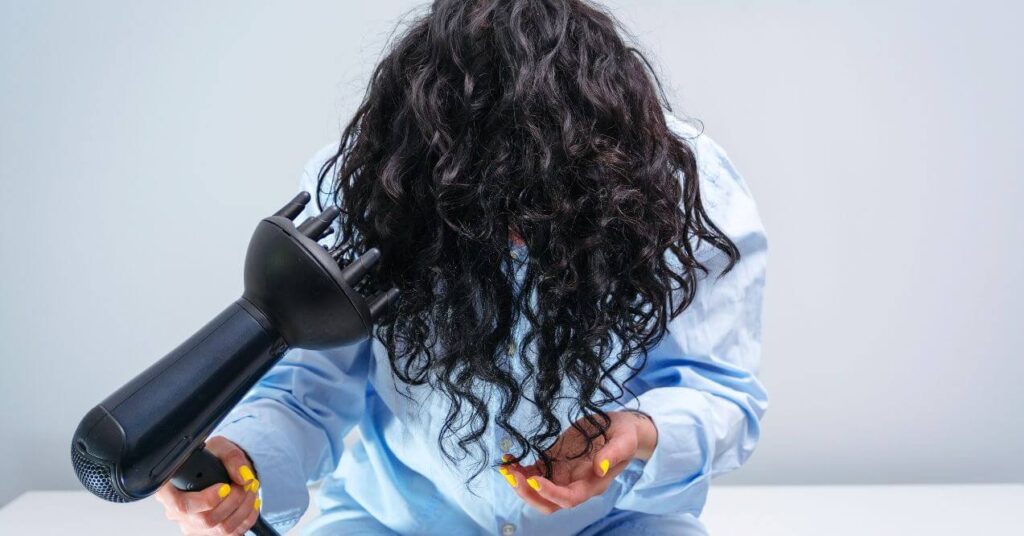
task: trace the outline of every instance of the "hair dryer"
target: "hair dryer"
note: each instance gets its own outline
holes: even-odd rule
[[[106,398],[85,415],[73,436],[70,455],[77,477],[88,490],[104,500],[126,503],[149,496],[168,480],[181,490],[192,491],[230,480],[221,462],[204,448],[207,435],[289,348],[324,349],[357,342],[370,336],[373,324],[399,293],[394,288],[366,299],[353,288],[379,258],[379,251],[371,249],[343,269],[339,265],[340,249],[328,250],[316,242],[330,233],[330,225],[340,212],[333,206],[296,227],[292,221],[311,199],[304,191],[272,216],[260,221],[252,237],[245,258],[243,295],[173,351]],[[252,530],[259,535],[277,533],[261,518]]]

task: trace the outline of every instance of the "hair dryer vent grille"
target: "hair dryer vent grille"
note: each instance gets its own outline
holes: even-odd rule
[[[97,496],[107,501],[119,503],[131,502],[115,489],[112,483],[110,468],[95,462],[82,453],[76,446],[72,445],[71,454],[74,471],[84,487]]]

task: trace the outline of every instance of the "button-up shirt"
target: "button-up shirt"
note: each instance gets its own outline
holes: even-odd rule
[[[467,482],[473,470],[447,463],[438,448],[438,434],[448,410],[447,399],[426,387],[397,386],[385,348],[376,340],[324,351],[290,350],[214,431],[244,448],[260,477],[264,516],[281,531],[293,525],[308,508],[307,484],[321,482],[317,503],[322,513],[315,525],[374,528],[405,534],[573,534],[616,512],[631,511],[653,514],[686,513],[700,515],[712,477],[739,467],[753,451],[768,399],[755,375],[761,352],[761,315],[767,244],[762,224],[748,186],[715,141],[669,115],[669,126],[689,142],[697,157],[703,203],[714,223],[736,243],[743,257],[731,271],[720,277],[725,255],[702,243],[695,253],[712,271],[700,279],[694,301],[684,312],[671,320],[666,336],[650,351],[645,367],[627,386],[637,396],[605,409],[637,409],[651,416],[658,430],[658,442],[648,461],[634,460],[605,493],[576,507],[545,516],[523,502],[498,471],[485,470]],[[316,185],[317,173],[336,146],[320,151],[305,168],[301,187],[326,200]],[[482,440],[495,460],[513,446],[493,421]],[[529,429],[537,417],[525,403],[511,421]],[[507,352],[518,353],[523,325]],[[524,258],[530,254],[522,245],[512,247],[516,257]],[[314,216],[316,203],[310,203],[302,217]],[[355,427],[360,432],[354,441],[345,441]]]

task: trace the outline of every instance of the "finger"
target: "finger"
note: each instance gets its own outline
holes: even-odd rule
[[[208,487],[200,491],[181,493],[181,500],[182,511],[186,514],[192,515],[210,511],[220,504],[228,494],[224,492],[225,486],[229,491],[231,487],[224,484],[219,483]]]
[[[217,535],[220,531],[216,529],[203,529],[200,525],[193,523],[186,522],[179,525],[182,533],[188,536],[212,536]]]
[[[573,508],[596,494],[596,484],[597,479],[577,480],[565,486],[560,486],[539,475],[533,478],[537,485],[534,489],[538,496],[560,508]]]
[[[619,464],[611,468],[605,477],[600,478],[596,487],[596,491],[595,496],[605,493],[617,476],[628,467],[630,462],[628,460],[619,463]]]
[[[223,462],[232,480],[239,485],[245,486],[255,479],[255,475],[250,461],[245,453],[235,444],[220,436],[212,437],[207,443],[206,447]]]
[[[504,476],[509,475],[511,470],[514,470],[527,477],[543,473],[536,464],[528,466],[521,466],[520,464],[510,461],[513,459],[508,454],[502,457],[503,463],[498,466],[498,471]]]
[[[522,499],[529,505],[546,515],[554,512],[560,509],[559,505],[553,503],[539,496],[527,480],[540,478],[536,476],[528,477],[516,469],[512,469],[506,479],[513,488],[518,496]]]
[[[232,534],[237,534],[240,536],[244,535],[246,531],[247,531],[254,526],[260,514],[260,511],[254,508],[250,514]]]
[[[235,512],[244,501],[246,497],[246,490],[237,485],[232,486],[224,484],[219,492],[224,497],[220,504],[211,510],[206,512],[201,513],[196,516],[197,524],[201,527],[208,529],[213,529],[217,527]],[[228,488],[225,494],[223,487]]]
[[[154,496],[156,501],[163,505],[168,518],[178,518],[183,511],[182,492],[176,488],[169,482],[162,485]]]
[[[244,500],[238,507],[221,525],[226,534],[237,534],[248,528],[244,526],[245,521],[251,517],[254,512],[258,513],[258,508],[260,505],[255,502],[259,499],[256,494],[252,492],[246,492]]]
[[[593,460],[594,466],[594,472],[598,477],[602,477],[606,476],[610,469],[624,461],[632,459],[636,452],[638,445],[636,433],[617,433],[611,435],[606,443],[596,452]]]
[[[611,468],[604,477],[592,477],[576,480],[564,486],[560,486],[541,476],[532,477],[537,485],[533,487],[540,497],[562,508],[574,508],[593,497],[603,494],[614,480],[614,478],[628,466],[630,462],[624,461]]]

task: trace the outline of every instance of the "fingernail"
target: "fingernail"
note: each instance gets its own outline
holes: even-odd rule
[[[253,479],[251,483],[246,486],[246,491],[250,491],[254,492],[258,491],[260,487],[260,483],[258,479]]]
[[[251,469],[247,466],[242,465],[239,470],[239,474],[243,480],[243,481],[248,482],[254,479],[255,477]]]
[[[510,474],[508,469],[502,466],[501,465],[498,469],[499,473],[506,476]]]
[[[256,511],[260,510],[262,502],[260,498],[256,498],[254,502],[253,507]]]
[[[607,459],[605,459],[600,462],[600,467],[602,471],[602,476],[606,475],[608,471],[610,466],[610,461]]]
[[[222,484],[218,490],[218,496],[223,499],[229,495],[231,491],[231,487],[227,484]]]
[[[527,479],[527,482],[530,487],[536,491],[540,491],[540,484],[535,478],[531,477]]]
[[[507,474],[506,473],[505,478],[511,487],[516,488],[518,487],[518,483],[515,476],[512,474]]]

